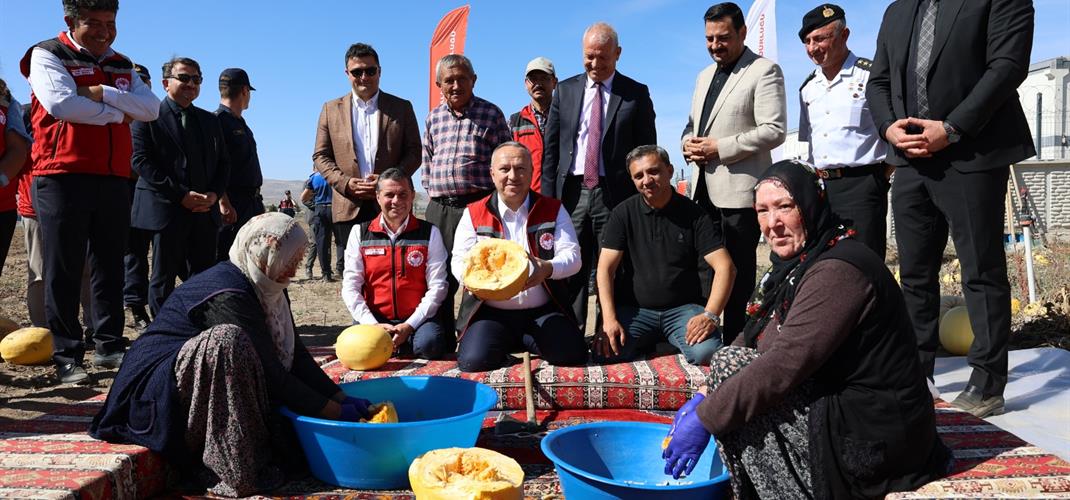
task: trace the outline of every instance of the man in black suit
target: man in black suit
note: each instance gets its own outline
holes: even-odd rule
[[[1010,295],[1002,237],[1009,164],[1036,155],[1016,89],[1027,76],[1033,34],[1034,10],[1029,0],[898,0],[887,9],[880,30],[867,95],[874,121],[891,147],[886,161],[898,167],[892,187],[892,203],[904,294],[918,340],[919,355],[929,377],[933,374],[935,352],[938,346],[939,270],[949,231],[961,264],[963,289],[975,338],[967,357],[973,369],[968,385],[952,404],[979,417],[1002,413],[1007,375],[1007,342],[1010,330]]]
[[[135,192],[130,225],[153,232],[153,261],[149,287],[149,306],[154,317],[173,288],[176,277],[185,280],[215,263],[216,240],[221,218],[232,219],[234,212],[224,195],[229,177],[229,162],[220,122],[215,115],[191,104],[198,96],[203,78],[198,62],[188,58],[175,58],[163,65],[163,83],[167,96],[160,105],[159,119],[146,123],[137,122],[132,126],[133,144],[132,166],[139,176]]]
[[[606,23],[596,23],[586,30],[583,37],[583,52],[585,73],[566,79],[559,84],[552,100],[544,138],[542,194],[560,199],[571,216],[581,247],[582,268],[580,272],[570,278],[569,289],[573,309],[582,330],[586,320],[589,276],[598,254],[602,229],[613,207],[637,192],[630,179],[625,160],[628,153],[637,146],[656,144],[655,112],[646,86],[615,71],[621,52],[616,32]]]

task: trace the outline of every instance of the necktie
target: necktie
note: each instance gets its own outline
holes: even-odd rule
[[[598,186],[599,179],[599,161],[601,153],[602,117],[602,82],[596,82],[589,120],[585,157],[583,184],[584,188],[590,189]]]
[[[928,0],[921,27],[917,48],[915,73],[918,105],[918,114],[920,118],[929,118],[929,106],[927,92],[927,77],[930,65],[931,52],[933,47],[937,9],[937,0]]]
[[[183,130],[187,130],[188,118],[188,112],[185,108],[180,111],[180,123]]]

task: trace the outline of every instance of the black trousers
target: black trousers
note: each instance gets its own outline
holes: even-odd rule
[[[91,267],[90,287],[92,299],[91,325],[98,354],[107,354],[124,350],[123,327],[123,259],[129,227],[130,209],[127,180],[121,177],[83,174],[64,174],[34,177],[33,200],[41,236],[42,260],[45,288],[45,323],[53,334],[55,363],[81,363],[84,355],[83,332],[78,319],[79,298],[85,263]]]
[[[892,207],[895,224],[902,287],[906,303],[917,337],[920,360],[927,376],[933,376],[935,352],[940,343],[938,333],[940,296],[939,275],[943,252],[950,232],[961,267],[961,280],[974,338],[968,354],[968,363],[973,369],[969,383],[981,389],[985,396],[1001,395],[1006,385],[1008,365],[1007,344],[1010,332],[1010,293],[1003,242],[1004,202],[1010,169],[1005,166],[980,172],[963,173],[951,168],[927,167],[921,170],[911,167],[898,168],[892,190]]]
[[[464,213],[465,207],[444,204],[433,198],[428,203],[425,213],[426,220],[437,227],[440,231],[447,252],[452,255],[456,229]],[[451,333],[456,330],[455,304],[456,293],[459,288],[459,284],[453,275],[451,267],[451,259],[446,259],[446,268],[448,287],[448,292],[440,307],[441,317],[446,331]]]
[[[864,169],[855,175],[825,180],[831,210],[857,231],[855,238],[874,250],[883,260],[886,256],[887,241],[887,215],[889,182],[884,173],[884,163],[873,166],[861,167],[852,167],[852,169]]]
[[[208,213],[192,213],[183,209],[182,213],[176,214],[164,229],[154,232],[152,241],[153,249],[152,272],[149,282],[149,306],[154,319],[161,307],[174,288],[176,278],[185,280],[215,264],[216,260],[218,227]]]
[[[148,277],[149,269],[148,254],[153,232],[142,229],[130,227],[128,234],[128,240],[126,252],[124,256],[124,287],[123,291],[124,305],[128,307],[133,306],[146,306],[148,302]]]
[[[747,323],[746,306],[754,290],[756,282],[757,264],[756,252],[761,233],[756,211],[752,208],[713,208],[719,213],[714,215],[714,221],[719,216],[721,221],[725,247],[733,261],[736,271],[733,287],[724,311],[724,321],[722,333],[724,345],[730,345]]]
[[[313,232],[317,257],[319,263],[322,276],[327,277],[332,276],[331,247],[332,234],[334,230],[332,208],[331,204],[316,204],[310,217],[310,225]],[[336,257],[341,258],[345,243],[335,239]],[[307,269],[311,276],[312,264],[310,259]]]
[[[217,261],[221,262],[229,259],[229,251],[240,228],[252,218],[265,212],[262,197],[258,192],[257,188],[243,188],[238,190],[228,190],[228,198],[237,215],[235,223],[220,227],[217,242]]]
[[[582,365],[587,359],[587,347],[583,335],[568,317],[548,304],[534,309],[512,310],[497,309],[484,304],[479,307],[460,341],[458,349],[458,367],[461,371],[468,372],[493,370],[509,364],[508,354],[525,350],[538,355],[545,361],[558,366]]]
[[[588,298],[590,291],[590,273],[597,268],[597,263],[601,245],[601,234],[612,210],[603,182],[593,188],[587,189],[582,186],[583,177],[578,175],[566,177],[562,191],[562,204],[571,217],[575,230],[581,253],[581,268],[579,272],[568,279],[569,298],[581,333],[585,330],[587,314]]]
[[[13,236],[13,232],[17,221],[17,214],[15,209],[3,212],[0,212],[0,274],[2,274],[3,269]]]

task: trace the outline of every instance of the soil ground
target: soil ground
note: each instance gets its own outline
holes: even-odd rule
[[[1026,308],[1012,318],[1011,349],[1049,346],[1070,349],[1070,243],[1052,243],[1034,250],[1034,265],[1038,290],[1038,305]],[[31,419],[65,405],[84,400],[107,390],[117,371],[94,368],[89,361],[90,352],[85,362],[93,383],[89,385],[57,385],[52,366],[18,366],[0,362],[0,421]],[[289,289],[297,332],[308,346],[332,345],[337,334],[352,321],[341,300],[339,282],[330,283],[317,279],[297,279]],[[22,228],[18,225],[0,280],[0,316],[9,318],[24,326],[30,326],[25,302],[26,280],[26,256]],[[1013,295],[1024,305],[1028,296],[1025,277],[1025,260],[1022,251],[1009,251],[1008,256],[1008,269]],[[941,282],[943,295],[956,296],[961,293],[957,260],[951,247],[945,253]],[[888,264],[894,273],[898,268],[894,249],[889,248]],[[759,247],[760,267],[767,265],[768,248]],[[136,338],[137,332],[127,324],[125,335],[131,339]],[[594,316],[593,296],[588,316]],[[593,322],[589,317],[589,332]]]

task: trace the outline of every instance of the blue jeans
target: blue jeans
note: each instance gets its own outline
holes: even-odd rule
[[[666,340],[683,354],[687,362],[694,365],[707,365],[715,352],[722,348],[721,336],[719,328],[703,341],[694,345],[688,345],[686,339],[687,323],[693,317],[703,312],[703,307],[696,304],[686,304],[681,306],[663,310],[648,309],[631,306],[617,306],[617,318],[627,334],[619,355],[606,358],[594,353],[594,361],[598,363],[614,363],[631,361],[652,350],[655,344],[662,339]]]

